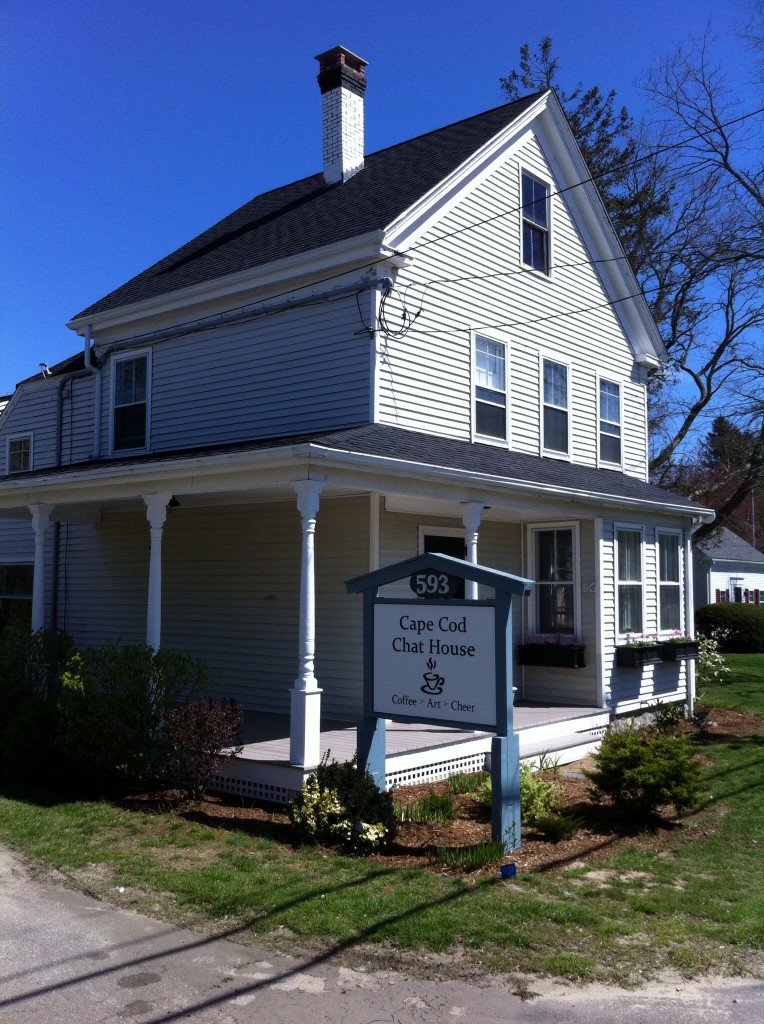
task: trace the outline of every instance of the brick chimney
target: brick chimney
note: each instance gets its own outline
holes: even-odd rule
[[[318,80],[323,100],[323,152],[324,178],[327,185],[346,180],[364,167],[364,107],[363,98],[367,83],[364,70],[368,63],[341,45],[316,56],[320,66]]]

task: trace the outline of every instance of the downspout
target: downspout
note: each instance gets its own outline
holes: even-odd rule
[[[685,633],[690,636],[694,636],[694,583],[692,567],[693,558],[692,553],[692,533],[701,525],[699,523],[684,532],[684,580],[685,602]],[[687,690],[686,713],[688,719],[692,719],[694,712],[696,676],[694,659],[689,659],[684,662],[687,674],[686,683]]]
[[[51,624],[53,631],[57,630],[59,571],[60,536],[61,526],[60,521],[56,519],[53,524],[54,529],[53,536],[52,571],[51,616]],[[58,382],[56,401],[56,427],[54,457],[54,467],[60,467],[62,456],[62,433],[63,391],[68,379],[64,378]]]
[[[84,356],[84,363],[86,371],[95,375],[94,412],[93,437],[93,448],[92,457],[96,459],[100,457],[101,441],[101,417],[102,395],[102,371],[93,360],[93,355],[91,343],[91,326],[87,325],[85,333]]]

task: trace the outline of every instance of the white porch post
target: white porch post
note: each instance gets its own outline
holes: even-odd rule
[[[314,672],[315,642],[315,574],[314,547],[316,519],[323,482],[308,479],[293,482],[297,496],[297,506],[302,522],[302,546],[299,625],[299,670],[291,693],[290,716],[290,764],[311,767],[318,765],[320,758],[320,712],[321,694]]]
[[[484,507],[482,502],[470,502],[463,505],[463,521],[467,550],[467,561],[473,564],[477,564],[477,555],[478,535]],[[473,580],[466,580],[465,585],[465,598],[472,600],[476,600],[478,596],[478,583]]]
[[[45,627],[45,540],[46,532],[50,522],[51,506],[42,504],[29,505],[32,518],[35,540],[31,626],[33,632]]]
[[[160,649],[161,635],[162,592],[162,541],[163,529],[167,514],[167,505],[171,498],[171,494],[155,493],[142,495],[147,511],[147,518],[150,528],[150,555],[148,587],[146,645],[156,650]]]

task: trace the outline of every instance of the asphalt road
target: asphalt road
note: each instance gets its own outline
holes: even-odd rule
[[[338,958],[292,958],[258,946],[242,945],[190,932],[102,902],[69,888],[49,876],[36,876],[22,861],[0,847],[0,1024],[155,1024],[188,1020],[198,1024],[312,1024],[323,1021],[338,1024],[477,1024],[560,1024],[585,1021],[589,1024],[656,1024],[717,1021],[758,1024],[764,1019],[764,986],[759,982],[716,979],[689,984],[678,979],[628,992],[596,986],[580,987],[527,979],[534,998],[524,1001],[496,979],[477,986],[458,980],[425,980],[390,971],[344,965]]]

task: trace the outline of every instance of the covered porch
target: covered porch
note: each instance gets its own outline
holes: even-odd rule
[[[397,786],[434,782],[457,773],[470,773],[490,769],[491,733],[466,731],[429,724],[417,724],[389,721],[387,727],[386,785],[389,790]],[[242,732],[243,747],[239,756],[226,764],[213,780],[212,788],[217,791],[282,804],[290,800],[310,773],[308,769],[290,764],[289,719],[287,715],[246,713]],[[597,748],[611,717],[603,708],[542,704],[519,700],[514,707],[514,729],[519,735],[521,760],[532,762],[546,756],[558,764],[566,764],[584,757]],[[357,745],[356,727],[348,722],[323,722],[320,737],[321,757],[342,762],[354,757]]]

